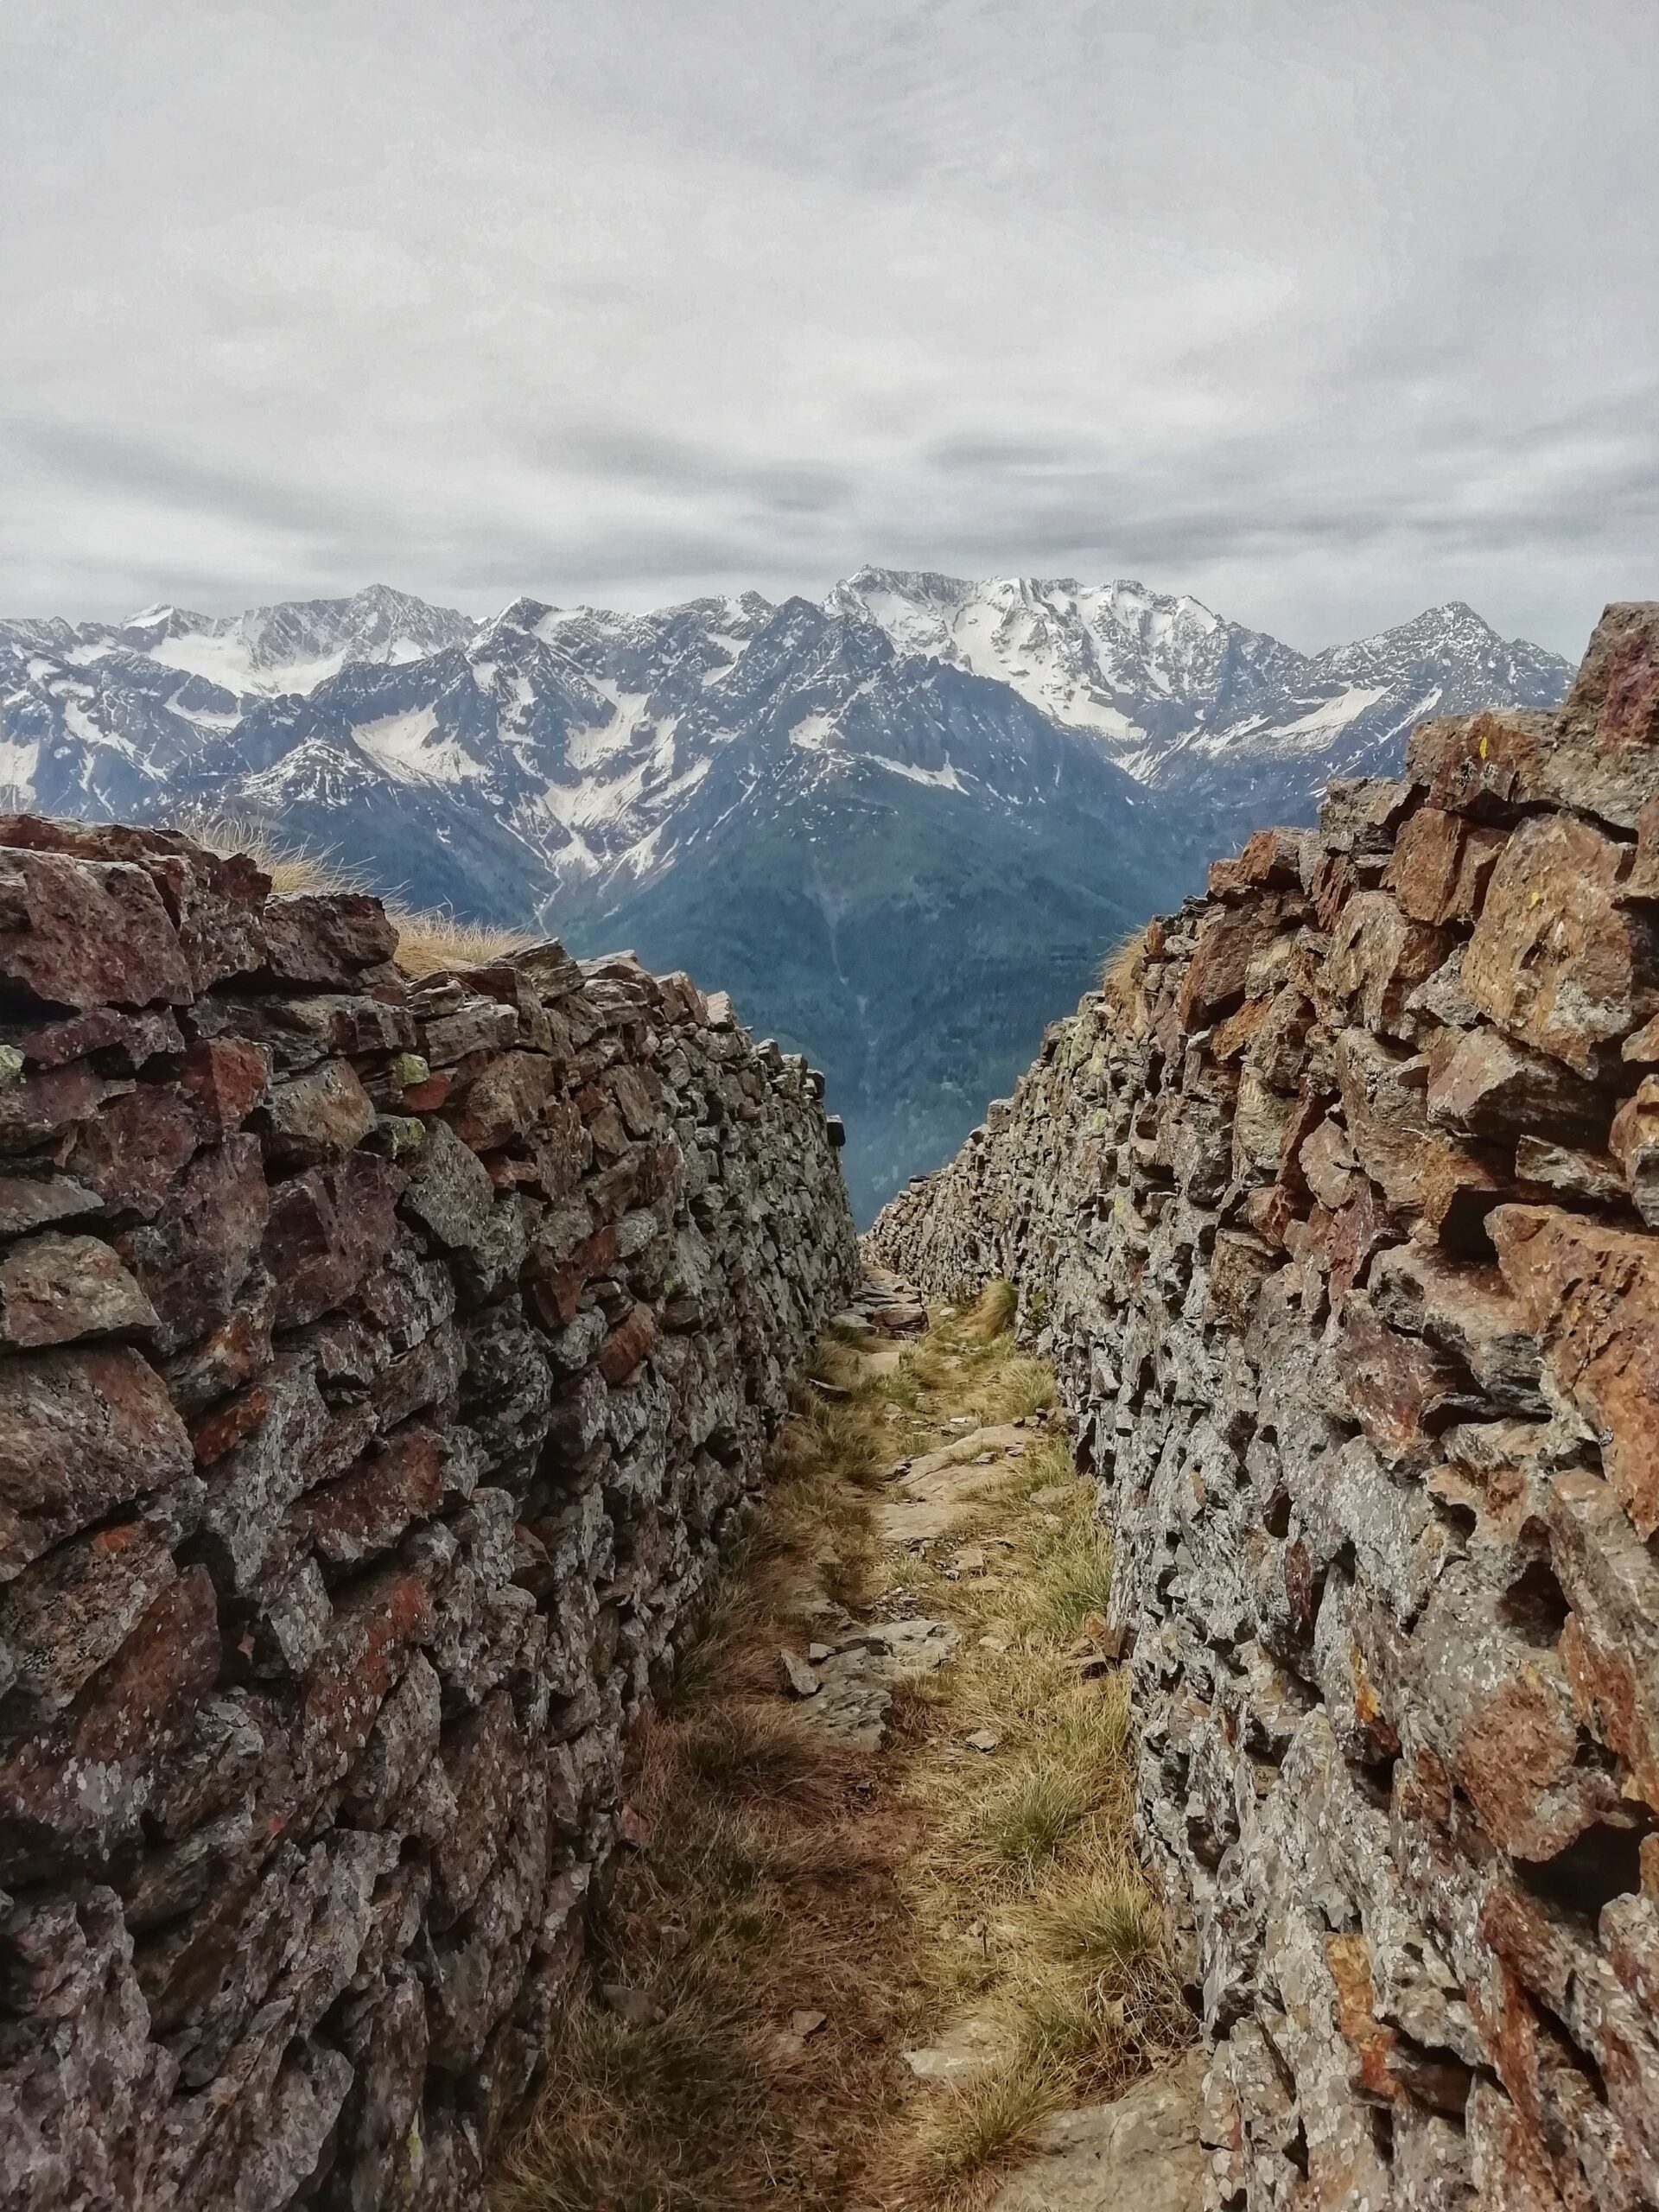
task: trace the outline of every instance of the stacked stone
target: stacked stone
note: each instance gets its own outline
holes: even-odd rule
[[[723,1002],[623,958],[578,966],[553,944],[467,973],[409,981],[378,902],[358,896],[274,896],[259,870],[162,833],[0,822],[0,2195],[9,2207],[445,2208],[476,2206],[489,2149],[524,2100],[580,1945],[583,1897],[615,1837],[627,1725],[665,1675],[722,1543],[742,1522],[791,1373],[855,1276],[855,1242],[815,1077],[799,1059],[749,1043]]]
[[[1006,1274],[1020,1283],[1024,1329],[1053,1356],[1116,1540],[1116,1611],[1133,1643],[1144,1843],[1166,1879],[1211,2052],[1205,2098],[1213,2206],[1487,2207],[1517,2212],[1659,2205],[1659,606],[1609,608],[1561,713],[1485,712],[1419,727],[1402,779],[1333,785],[1314,833],[1265,831],[1211,874],[1209,896],[1148,930],[1139,963],[1048,1034],[1039,1060],[947,1170],[899,1196],[872,1234],[878,1256],[940,1293]]]

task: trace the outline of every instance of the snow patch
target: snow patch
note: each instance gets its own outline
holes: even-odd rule
[[[480,764],[452,739],[434,744],[439,725],[436,707],[427,705],[357,725],[353,732],[359,748],[395,779],[406,782],[420,780],[454,783],[479,779],[483,772]]]
[[[33,798],[39,750],[37,742],[0,737],[0,794],[9,802],[15,800],[28,802]]]
[[[874,754],[864,754],[860,757],[909,781],[930,788],[944,790],[965,795],[967,786],[949,759],[942,769],[926,769]]]
[[[813,712],[802,716],[789,730],[789,741],[795,748],[810,753],[827,753],[836,748],[840,733],[834,717],[821,712]]]
[[[1389,685],[1349,686],[1335,697],[1321,702],[1290,721],[1264,727],[1262,716],[1252,717],[1249,723],[1222,732],[1205,734],[1194,740],[1192,750],[1213,755],[1230,750],[1247,737],[1252,752],[1287,744],[1293,747],[1318,742],[1336,734],[1386,695]]]

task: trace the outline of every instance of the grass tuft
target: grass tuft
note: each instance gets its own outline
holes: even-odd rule
[[[1007,1332],[1014,1325],[1019,1298],[1014,1284],[1001,1277],[986,1283],[963,1325],[967,1334],[978,1342],[988,1344]]]
[[[222,855],[247,854],[270,877],[273,890],[283,894],[323,894],[366,891],[370,887],[334,855],[283,842],[269,826],[251,819],[186,809],[170,825],[211,851]],[[385,899],[385,911],[397,934],[395,962],[412,978],[486,966],[530,949],[538,940],[520,930],[463,921],[447,910],[416,908],[397,899]]]
[[[1081,1967],[1112,1993],[1153,1955],[1160,1939],[1158,1917],[1140,1869],[1128,1866],[1102,1867],[1078,1884],[1033,1899],[1029,1923],[1035,1938],[1050,1955],[1063,1963]]]
[[[1041,1862],[1053,1857],[1062,1844],[1090,1816],[1098,1791],[1090,1777],[1054,1766],[1045,1758],[1026,1763],[999,1786],[994,1796],[974,1805],[967,1825],[969,1834],[998,1862],[1029,1878]]]
[[[1024,1418],[1052,1408],[1057,1401],[1053,1373],[1043,1361],[1017,1353],[1004,1359],[975,1401],[976,1408],[987,1422],[1007,1421]]]
[[[979,2193],[976,2185],[1026,2145],[1038,2127],[1063,2101],[1063,2070],[1043,2056],[1021,2052],[1019,2059],[979,2079],[944,2087],[923,2107],[907,2165],[906,2202],[949,2205],[972,2201]]]
[[[1110,949],[1103,960],[1100,976],[1100,988],[1108,1000],[1122,1012],[1128,1012],[1135,996],[1147,959],[1145,926],[1128,932]]]
[[[529,950],[539,941],[532,934],[506,927],[461,921],[448,911],[412,909],[394,899],[385,902],[387,915],[398,934],[394,960],[405,973],[416,979],[436,974],[488,966]]]

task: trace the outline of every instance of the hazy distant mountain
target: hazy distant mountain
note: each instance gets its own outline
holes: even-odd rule
[[[1414,720],[1486,700],[1551,704],[1564,694],[1568,664],[1532,645],[1507,643],[1457,602],[1372,639],[1313,657],[1139,584],[956,579],[865,569],[816,604],[745,593],[633,616],[521,600],[482,622],[385,588],[216,619],[160,607],[119,625],[0,622],[0,781],[20,804],[69,814],[153,819],[194,808],[267,824],[332,851],[380,887],[474,917],[539,922],[582,951],[632,942],[646,959],[732,989],[747,1020],[818,1058],[849,1123],[849,1179],[866,1211],[909,1173],[944,1154],[1029,1056],[1043,1024],[1074,1001],[1106,944],[1195,882],[1204,861],[1258,820],[1305,817],[1329,773],[1395,765]]]

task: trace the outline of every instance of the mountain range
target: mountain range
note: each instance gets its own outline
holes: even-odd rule
[[[0,621],[0,797],[14,808],[132,821],[219,817],[327,852],[372,887],[469,918],[543,927],[582,953],[631,944],[648,963],[730,988],[747,1021],[818,1060],[849,1124],[848,1181],[864,1215],[910,1173],[943,1157],[1028,1058],[1044,1024],[1073,1002],[1111,942],[1197,884],[1205,861],[1263,820],[1306,820],[1330,775],[1393,770],[1415,721],[1484,702],[1553,705],[1565,694],[1569,664],[1534,645],[1506,641],[1459,601],[1368,639],[1308,657],[1182,597],[1125,582],[987,581],[865,568],[817,601],[742,593],[633,614],[520,600],[483,620],[378,586],[348,599],[287,602],[220,618],[159,606],[120,624]]]

